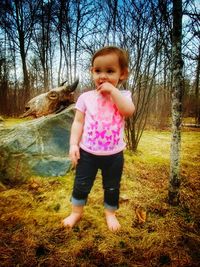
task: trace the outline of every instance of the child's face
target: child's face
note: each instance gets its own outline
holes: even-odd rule
[[[111,54],[110,54],[99,56],[94,59],[93,65],[91,69],[92,75],[96,88],[98,88],[102,83],[107,82],[111,83],[112,85],[116,87],[118,85],[119,81],[124,79],[127,77],[126,76],[125,72],[122,71],[119,64],[119,59],[117,54],[113,53]]]

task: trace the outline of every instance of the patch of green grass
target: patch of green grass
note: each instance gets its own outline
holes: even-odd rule
[[[170,143],[171,139],[170,132],[168,131],[154,132],[156,131],[145,131],[140,141],[137,152],[134,154],[130,151],[127,152],[128,156],[129,154],[133,161],[134,159],[138,162],[144,163],[147,164],[169,164],[170,150]]]
[[[199,196],[200,190],[199,181],[200,173],[199,148],[200,132],[186,132],[182,133],[182,152],[181,157],[182,165],[181,174],[182,182],[180,191],[181,195],[181,204],[177,207],[171,207],[167,202],[169,170],[169,159],[171,134],[167,131],[146,131],[142,137],[137,153],[125,150],[125,166],[121,186],[120,209],[116,212],[123,229],[118,233],[113,234],[107,228],[104,216],[102,183],[99,171],[92,190],[82,219],[72,231],[68,231],[62,227],[61,221],[71,212],[70,199],[73,183],[74,172],[72,171],[63,177],[49,178],[31,177],[26,183],[13,187],[2,185],[0,195],[1,208],[0,215],[0,247],[1,251],[0,258],[1,266],[157,266],[198,266],[200,262],[199,252],[200,244],[200,211]],[[146,211],[147,217],[145,223],[138,223],[137,208],[142,208]]]
[[[200,158],[200,132],[196,131],[198,132],[183,132],[182,135],[182,140],[181,155],[181,159],[183,164],[199,166]]]

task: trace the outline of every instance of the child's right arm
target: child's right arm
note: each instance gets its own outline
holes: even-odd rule
[[[75,116],[71,129],[70,143],[69,156],[72,162],[72,166],[73,164],[74,168],[77,164],[79,157],[80,159],[79,144],[80,140],[82,135],[84,123],[84,117],[85,119],[84,113],[83,113],[78,110],[76,110]]]

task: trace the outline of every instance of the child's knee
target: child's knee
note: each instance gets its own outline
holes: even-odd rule
[[[88,196],[89,192],[88,191],[84,191],[78,190],[75,189],[75,191],[74,189],[72,194],[74,198],[79,199],[86,199]]]
[[[88,196],[88,195],[90,192],[90,187],[89,187],[84,184],[80,185],[82,184],[77,184],[79,185],[75,185],[73,189],[72,196],[74,199],[81,200],[85,200],[86,203]]]
[[[111,188],[105,188],[104,191],[104,202],[110,206],[117,207],[118,207],[119,197],[119,188],[115,188],[109,187]]]

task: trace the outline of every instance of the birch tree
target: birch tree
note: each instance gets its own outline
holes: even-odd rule
[[[172,45],[172,128],[171,145],[170,168],[169,186],[168,193],[168,200],[171,205],[177,205],[179,202],[179,195],[180,181],[181,183],[180,176],[180,156],[181,134],[181,125],[182,103],[183,81],[182,72],[183,64],[181,52],[182,52],[182,0],[173,0],[173,22]]]

